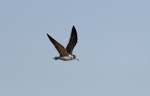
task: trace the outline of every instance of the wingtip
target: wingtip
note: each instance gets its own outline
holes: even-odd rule
[[[47,36],[50,37],[52,37],[48,34],[47,32]]]
[[[74,28],[75,30],[75,28],[74,24],[72,28]]]
[[[47,33],[48,38],[51,39],[52,37]]]
[[[76,29],[74,25],[73,24],[72,31],[75,30],[76,32]]]

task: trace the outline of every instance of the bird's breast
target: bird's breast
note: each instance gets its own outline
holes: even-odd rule
[[[73,56],[71,55],[67,55],[69,56],[64,56],[59,59],[66,61],[73,60]]]

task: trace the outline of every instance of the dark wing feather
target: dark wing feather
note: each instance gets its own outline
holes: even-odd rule
[[[47,35],[49,39],[53,44],[57,50],[59,52],[60,56],[68,55],[68,53],[66,49],[58,42],[54,39],[48,34]]]
[[[78,37],[77,39],[77,33],[75,27],[73,25],[72,30],[69,42],[66,48],[67,52],[71,54],[72,54],[74,48],[77,42]]]

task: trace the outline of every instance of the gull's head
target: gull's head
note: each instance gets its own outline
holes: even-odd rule
[[[79,61],[80,60],[76,58],[76,55],[73,55],[73,58]]]

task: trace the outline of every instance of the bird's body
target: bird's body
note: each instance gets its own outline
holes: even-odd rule
[[[73,55],[70,55],[70,54],[66,56],[64,56],[54,57],[55,60],[59,60],[68,61],[75,59],[73,57]]]
[[[78,60],[75,55],[72,54],[74,48],[77,42],[77,33],[75,28],[73,25],[72,30],[69,42],[66,48],[65,48],[58,42],[48,34],[47,35],[49,39],[53,44],[57,50],[60,55],[59,57],[54,57],[55,60],[60,60],[67,61],[74,60],[74,59]]]

